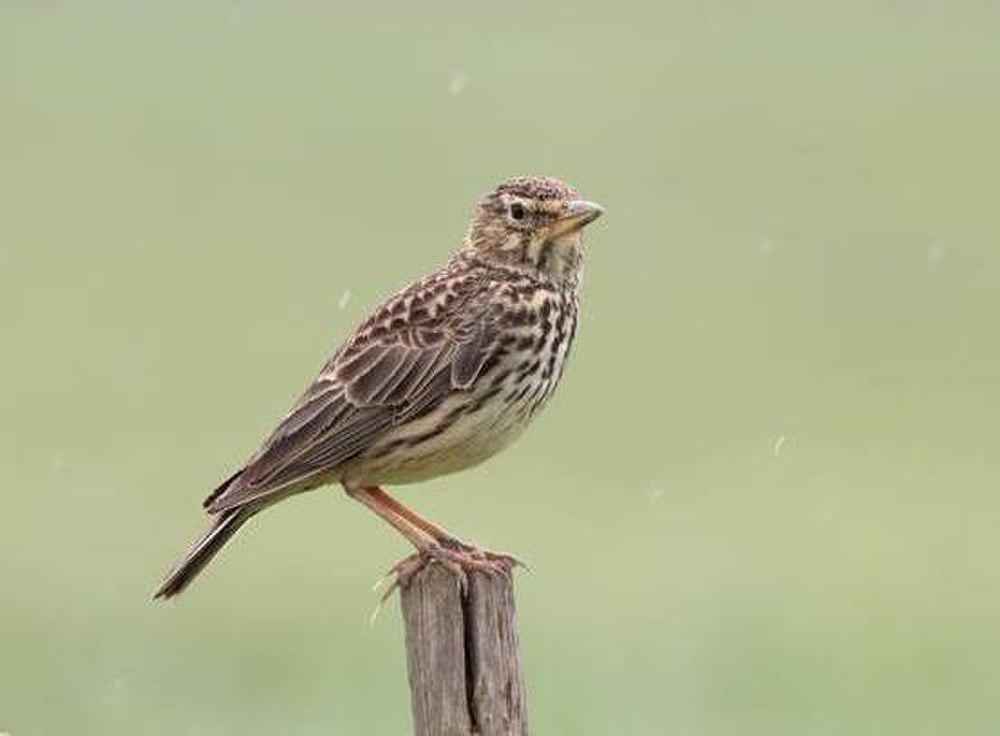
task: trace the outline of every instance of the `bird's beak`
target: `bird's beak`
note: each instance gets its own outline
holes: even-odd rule
[[[604,213],[604,208],[596,203],[584,200],[575,200],[568,203],[563,212],[553,226],[553,236],[557,237],[578,231],[599,217]]]

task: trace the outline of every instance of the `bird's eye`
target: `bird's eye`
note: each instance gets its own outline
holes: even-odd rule
[[[513,219],[519,221],[523,219],[525,215],[525,209],[523,205],[519,202],[515,202],[510,205],[510,214]]]

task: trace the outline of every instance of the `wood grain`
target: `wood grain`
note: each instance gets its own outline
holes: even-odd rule
[[[401,594],[415,736],[527,736],[526,698],[520,661],[513,584],[511,577],[471,573],[467,590],[463,595],[457,576],[438,565],[431,564],[416,574]]]

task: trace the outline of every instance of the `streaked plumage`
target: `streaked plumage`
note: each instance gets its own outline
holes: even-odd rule
[[[409,483],[464,469],[487,459],[516,438],[552,394],[560,378],[577,328],[581,257],[580,230],[602,212],[598,206],[579,200],[575,189],[546,176],[509,179],[479,203],[463,246],[444,267],[388,298],[333,355],[256,454],[205,500],[205,507],[217,520],[155,594],[166,598],[181,591],[243,522],[261,509],[292,494],[336,481],[399,529],[424,553],[444,543],[456,558],[473,551],[378,490],[376,486]]]

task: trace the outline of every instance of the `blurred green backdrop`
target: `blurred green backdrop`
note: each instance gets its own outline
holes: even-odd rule
[[[6,2],[0,8],[0,485],[0,731],[28,734],[406,734],[409,708],[397,603],[370,629],[371,583],[407,549],[381,522],[334,490],[305,495],[264,515],[176,605],[151,605],[150,589],[202,524],[200,498],[254,448],[340,338],[381,296],[444,259],[459,242],[473,198],[510,173],[548,172],[568,179],[609,209],[590,235],[584,326],[558,399],[518,445],[481,469],[403,490],[402,498],[466,537],[528,558],[535,572],[519,576],[519,608],[536,734],[994,734],[1000,726],[1000,333],[998,175],[1000,168],[1000,10],[995,2],[542,3]]]

